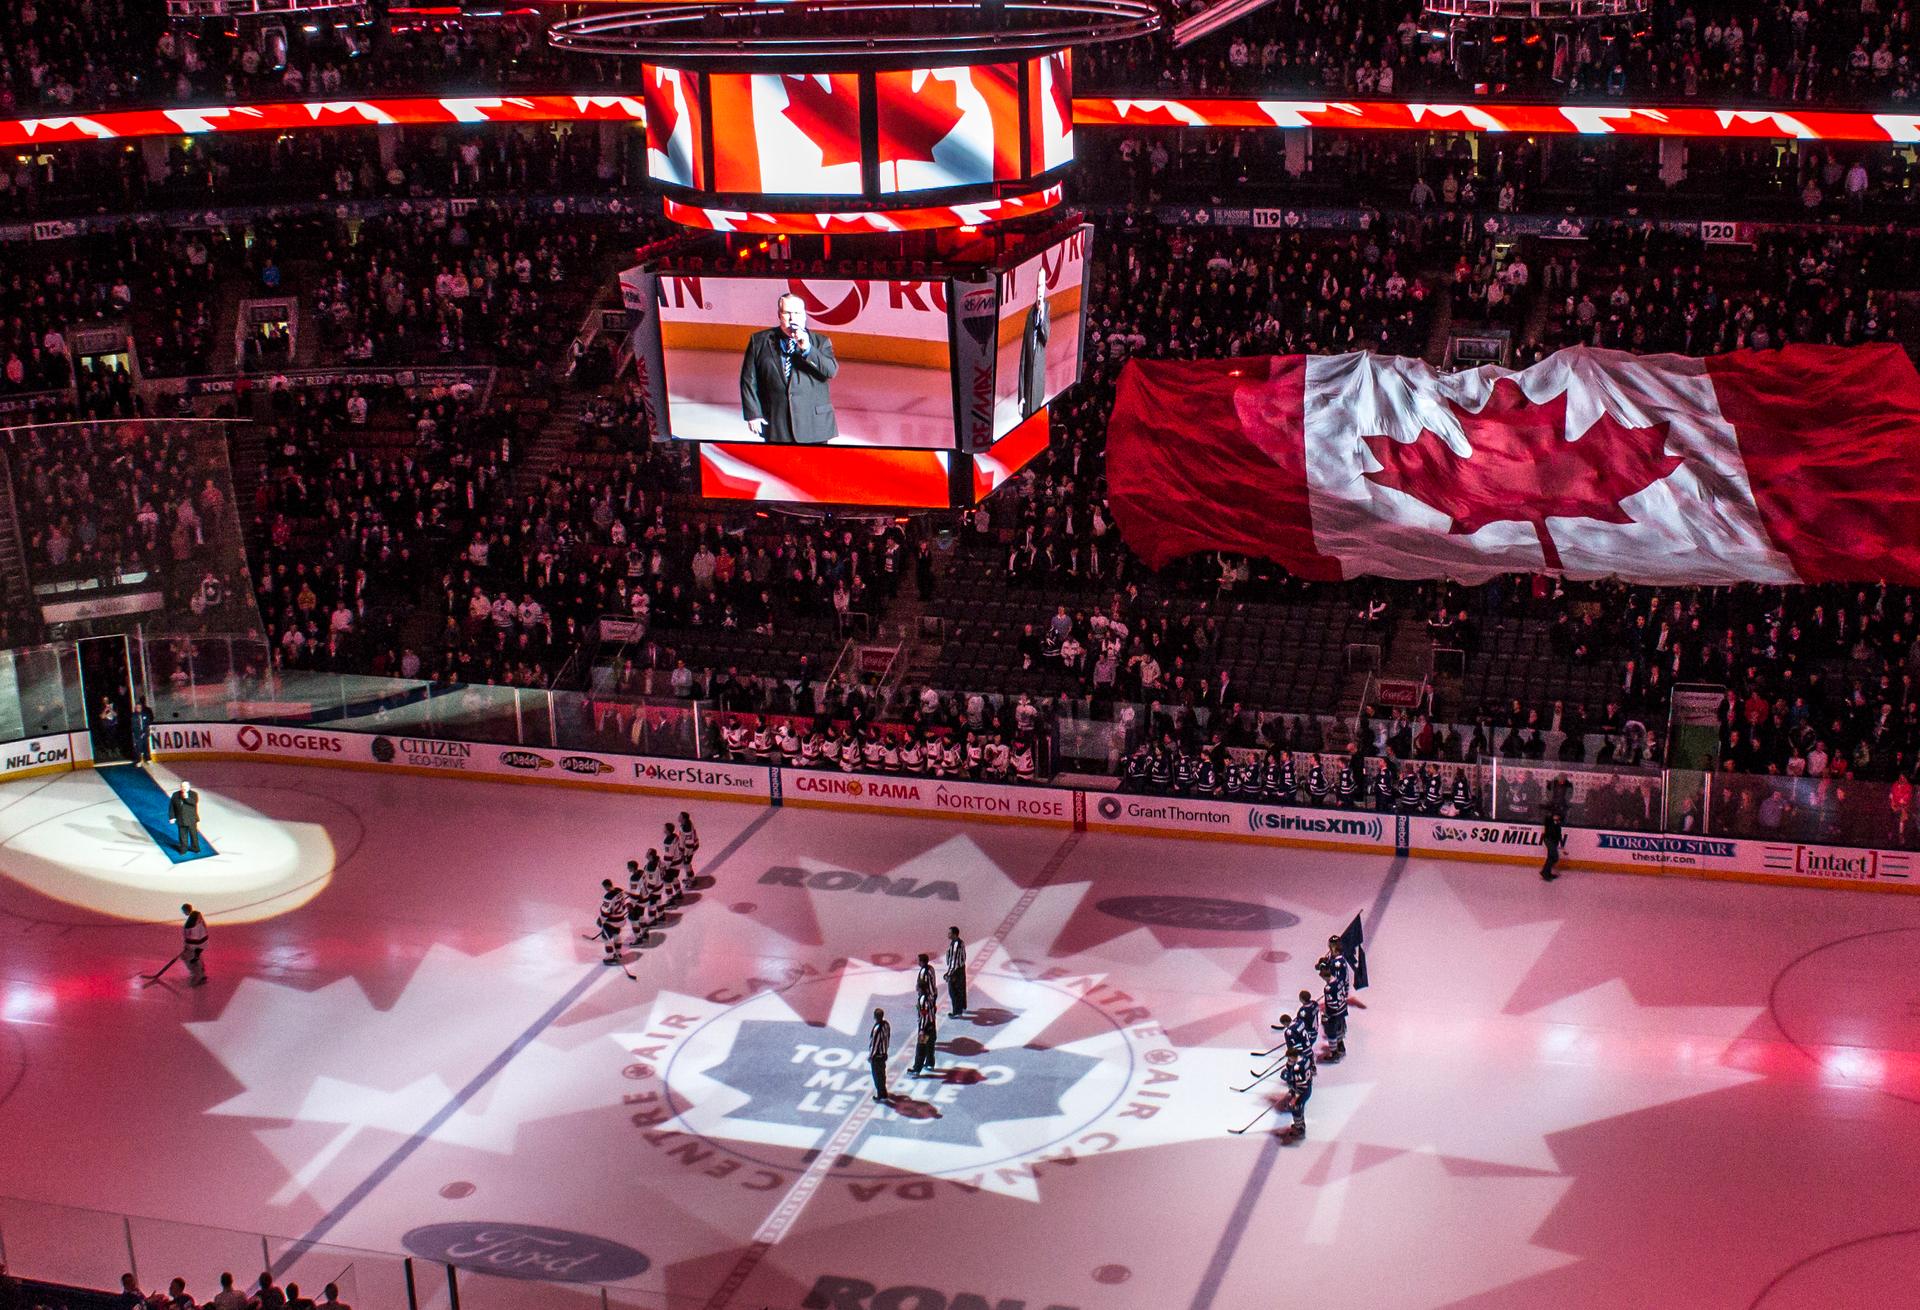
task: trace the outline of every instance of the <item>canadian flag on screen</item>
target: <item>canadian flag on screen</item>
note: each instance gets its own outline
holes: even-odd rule
[[[1016,178],[1020,174],[1018,65],[1007,64],[970,67],[890,71],[877,74],[880,185],[883,191],[894,192],[985,183]]]
[[[700,122],[701,107],[698,86],[699,74],[652,66],[644,68],[644,100],[650,177],[659,182],[690,187],[704,187],[700,156],[702,134]]]
[[[1126,541],[1151,565],[1216,548],[1272,558],[1301,576],[1330,579],[1367,574],[1476,582],[1503,572],[1561,571],[1578,578],[1614,576],[1651,584],[1871,580],[1920,583],[1920,376],[1898,346],[1800,347],[1699,359],[1572,348],[1519,372],[1493,367],[1443,375],[1422,361],[1364,354],[1128,364],[1121,378],[1109,439],[1110,501]]]

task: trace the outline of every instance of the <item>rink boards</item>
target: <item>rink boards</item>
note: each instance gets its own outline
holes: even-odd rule
[[[1036,786],[999,785],[935,778],[793,769],[771,765],[673,759],[245,724],[169,724],[152,730],[153,754],[162,760],[260,760],[623,791],[704,801],[721,800],[1157,836],[1195,838],[1356,853],[1404,854],[1534,866],[1542,859],[1540,830],[1536,825],[1373,812],[1317,809]],[[1606,871],[1896,892],[1916,891],[1912,852],[1739,839],[1568,828],[1561,866]],[[72,733],[0,745],[0,780],[91,766],[86,735]]]

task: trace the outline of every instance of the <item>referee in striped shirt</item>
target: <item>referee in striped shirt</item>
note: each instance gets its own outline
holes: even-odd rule
[[[875,1096],[878,1101],[890,1103],[892,1099],[886,1088],[886,1068],[889,1056],[891,1030],[882,1008],[875,1008],[873,1025],[870,1034],[869,1061],[875,1088]]]
[[[966,950],[957,926],[950,926],[945,958],[944,970],[949,990],[952,1016],[957,1017],[967,1010],[966,964]]]

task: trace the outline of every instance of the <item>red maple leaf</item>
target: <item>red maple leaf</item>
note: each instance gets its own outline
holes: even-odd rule
[[[649,68],[646,72],[644,103],[650,147],[667,154],[668,145],[679,124],[680,117],[677,91],[680,74],[672,70]]]
[[[857,76],[852,74],[784,75],[782,81],[788,102],[783,112],[785,117],[822,152],[821,167],[826,168],[861,160]]]
[[[879,158],[883,166],[908,161],[934,162],[934,148],[951,133],[963,116],[955,82],[925,73],[918,90],[913,89],[913,71],[880,76]]]
[[[1070,133],[1073,123],[1070,51],[1051,57],[1053,75],[1049,81],[1049,89],[1064,134]]]
[[[1619,503],[1674,473],[1685,461],[1664,451],[1669,425],[1663,422],[1644,428],[1629,427],[1605,413],[1574,441],[1566,438],[1566,392],[1536,405],[1511,377],[1497,380],[1484,406],[1475,413],[1448,401],[1470,444],[1470,455],[1462,458],[1432,431],[1423,430],[1414,442],[1403,443],[1384,435],[1363,438],[1383,468],[1365,474],[1370,480],[1403,492],[1451,518],[1450,534],[1471,534],[1495,522],[1527,522],[1534,525],[1549,571],[1563,566],[1546,524],[1549,518],[1584,518],[1617,525],[1634,522]]]

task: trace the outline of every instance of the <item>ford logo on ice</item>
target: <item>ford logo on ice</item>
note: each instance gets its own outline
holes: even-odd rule
[[[652,1262],[641,1252],[604,1238],[567,1231],[508,1222],[486,1223],[463,1222],[431,1225],[407,1231],[401,1242],[414,1255],[477,1272],[526,1280],[607,1283],[621,1281],[647,1271]]]

